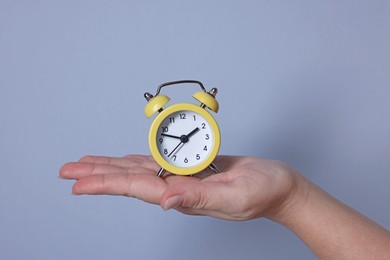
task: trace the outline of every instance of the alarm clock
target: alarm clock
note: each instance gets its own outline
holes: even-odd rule
[[[221,139],[219,126],[214,118],[208,110],[218,113],[219,105],[215,98],[218,89],[212,88],[208,93],[200,81],[192,80],[182,80],[164,83],[159,86],[154,96],[147,92],[143,95],[148,102],[144,109],[145,115],[148,118],[158,112],[151,125],[148,137],[149,148],[154,159],[161,167],[156,176],[162,177],[166,171],[178,175],[193,175],[209,168],[216,173],[220,172],[218,168],[213,162],[219,151]],[[190,103],[179,103],[163,108],[171,100],[168,96],[160,94],[162,88],[169,86],[189,83],[196,84],[202,89],[192,96],[200,103],[197,105]]]

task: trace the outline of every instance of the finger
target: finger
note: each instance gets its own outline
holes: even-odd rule
[[[160,178],[156,176],[140,174],[118,174],[116,175],[92,175],[78,180],[73,186],[72,193],[78,195],[84,194],[97,195],[119,195],[138,198],[147,202],[155,204],[159,204],[161,197],[167,186],[166,182]]]
[[[63,165],[60,170],[60,176],[65,179],[77,179],[90,175],[103,174],[126,173],[130,171],[132,169],[128,169],[117,166],[111,165],[102,164],[86,163],[75,162],[71,162]]]
[[[114,165],[122,167],[134,167],[136,166],[148,168],[157,171],[159,170],[159,166],[157,164],[153,159],[151,156],[139,155],[130,155],[123,157],[119,157],[97,156],[92,156],[88,155],[83,157],[78,161],[80,162],[84,162],[102,164],[107,164]]]
[[[185,214],[194,215],[200,215],[213,217],[228,220],[240,221],[250,219],[255,217],[248,203],[249,199],[246,194],[242,189],[233,183],[220,181],[203,181],[196,182],[177,185],[175,185],[167,189],[163,195],[160,204],[164,210],[172,209],[173,208]]]
[[[129,167],[125,168],[113,165],[101,164],[87,163],[83,163],[77,162],[79,163],[70,162],[72,163],[67,163],[61,167],[60,172],[60,177],[66,179],[79,179],[91,175],[114,174],[126,174],[124,173],[132,174],[136,173],[141,174],[155,174],[155,171],[147,168],[139,167],[141,166]]]
[[[230,215],[226,214],[226,213],[214,210],[208,210],[198,209],[179,207],[181,206],[177,207],[174,209],[186,215],[201,216],[207,216],[221,219],[228,220],[232,220],[236,221],[241,220],[243,219],[233,217]]]
[[[166,210],[178,207],[203,210],[213,210],[222,211],[223,208],[229,208],[228,203],[234,203],[234,199],[232,185],[228,183],[209,181],[201,181],[197,182],[180,183],[177,185],[172,185],[163,195],[161,202],[161,206]]]

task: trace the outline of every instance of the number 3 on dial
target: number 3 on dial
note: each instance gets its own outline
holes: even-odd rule
[[[188,103],[181,103],[170,106],[157,115],[151,126],[149,134],[149,145],[153,156],[161,167],[172,173],[180,175],[188,175],[197,173],[208,167],[214,160],[219,151],[220,143],[220,133],[219,128],[214,118],[204,108]]]

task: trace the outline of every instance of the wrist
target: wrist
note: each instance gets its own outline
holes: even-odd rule
[[[312,183],[299,173],[294,170],[291,170],[292,184],[290,189],[285,198],[275,210],[270,214],[265,217],[290,229],[294,224],[298,214],[297,213],[303,210],[308,199],[310,193],[312,189]]]

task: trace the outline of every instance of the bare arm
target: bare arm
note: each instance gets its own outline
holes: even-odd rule
[[[328,259],[390,259],[390,232],[337,200],[282,162],[251,157],[219,156],[216,162],[223,172],[215,175],[199,174],[194,177],[170,175],[164,179],[158,178],[155,174],[159,167],[150,156],[143,156],[139,155],[120,158],[88,156],[83,158],[78,162],[65,164],[60,171],[60,176],[65,179],[76,179],[73,189],[74,194],[97,194],[120,195],[138,198],[150,203],[159,204],[165,210],[173,208],[185,214],[204,215],[229,220],[241,221],[261,217],[265,217],[283,225],[299,236],[318,257]]]
[[[353,209],[334,198],[316,185],[303,178],[300,183],[301,186],[297,193],[290,201],[283,211],[274,216],[272,219],[288,228],[301,238],[314,253],[322,259],[390,259],[390,232]]]

